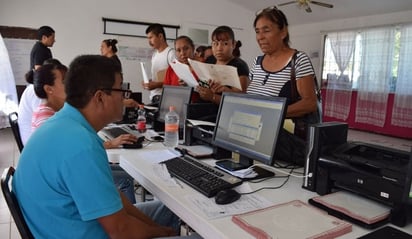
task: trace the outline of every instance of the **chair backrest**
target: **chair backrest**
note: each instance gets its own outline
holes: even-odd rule
[[[11,126],[14,137],[18,146],[20,152],[22,151],[24,146],[22,141],[19,129],[18,122],[18,116],[17,112],[13,112],[8,115],[9,122]]]
[[[10,167],[5,169],[1,177],[1,189],[9,209],[14,220],[18,230],[20,234],[23,239],[30,239],[34,238],[24,218],[19,205],[16,197],[12,191],[10,190],[9,183],[10,182],[15,170],[13,167]]]

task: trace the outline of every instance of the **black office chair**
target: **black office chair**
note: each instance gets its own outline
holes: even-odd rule
[[[18,230],[20,234],[23,239],[30,239],[34,238],[24,218],[19,205],[16,197],[12,191],[10,189],[9,184],[9,180],[11,183],[11,179],[15,171],[14,167],[10,167],[5,169],[1,177],[1,189],[9,209],[14,220]]]
[[[9,122],[12,129],[13,134],[17,144],[20,152],[22,151],[24,146],[22,141],[19,129],[18,122],[18,116],[17,112],[13,112],[8,115]]]

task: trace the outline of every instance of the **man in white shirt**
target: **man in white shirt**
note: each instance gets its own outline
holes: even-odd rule
[[[164,77],[166,71],[169,65],[173,60],[175,55],[174,49],[168,46],[166,39],[166,35],[164,29],[162,25],[157,23],[149,26],[146,30],[146,32],[149,44],[155,50],[152,57],[151,62],[151,71],[152,79],[147,83],[143,83],[144,89],[150,90],[150,99],[152,103],[158,103],[160,99],[162,92]]]

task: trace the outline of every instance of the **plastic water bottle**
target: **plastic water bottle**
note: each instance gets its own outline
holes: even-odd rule
[[[174,148],[178,145],[179,135],[179,115],[175,112],[175,108],[174,106],[170,106],[169,108],[169,112],[165,115],[165,130],[164,143],[166,147],[170,147]]]
[[[139,105],[138,114],[137,123],[137,127],[136,127],[139,132],[142,133],[146,132],[146,113],[143,105]]]

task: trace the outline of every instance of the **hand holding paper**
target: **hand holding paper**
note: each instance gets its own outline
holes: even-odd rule
[[[144,62],[140,62],[141,70],[143,78],[143,82],[145,83],[149,83],[149,79],[147,74],[145,68]]]
[[[180,61],[174,60],[170,65],[178,77],[184,81],[187,85],[191,87],[195,87],[199,85],[197,81],[193,75],[191,71],[189,66],[185,64],[178,62]]]
[[[236,67],[225,65],[220,65],[203,63],[195,60],[188,59],[191,66],[199,78],[199,80],[206,82],[211,79],[217,82],[222,85],[227,85],[242,90],[242,89]]]

